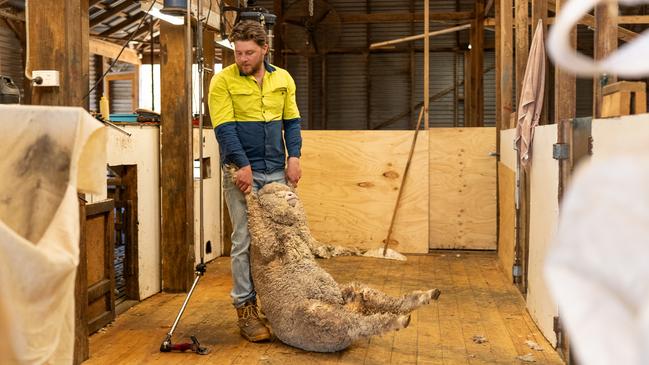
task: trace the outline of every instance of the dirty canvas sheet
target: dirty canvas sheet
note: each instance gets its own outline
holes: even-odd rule
[[[0,105],[0,336],[0,364],[66,364],[72,362],[74,343],[74,289],[76,268],[79,260],[79,219],[77,191],[99,193],[105,190],[105,131],[103,125],[80,108],[6,105]]]
[[[545,272],[549,288],[559,306],[560,317],[568,330],[569,338],[580,364],[599,365],[619,364],[632,365],[649,364],[649,148],[645,136],[635,147],[625,140],[624,151],[596,161],[577,173],[563,202],[559,227],[555,245],[552,249],[545,264]]]

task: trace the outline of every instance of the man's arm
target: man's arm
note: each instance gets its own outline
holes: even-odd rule
[[[302,140],[301,133],[301,120],[296,101],[296,86],[294,80],[288,75],[289,83],[284,104],[283,118],[285,143],[288,155],[286,175],[288,180],[291,185],[296,186],[301,177],[301,171],[299,159],[301,155]]]
[[[246,155],[239,138],[235,123],[235,118],[231,95],[230,95],[225,78],[217,74],[212,79],[210,85],[208,102],[209,106],[211,120],[215,130],[216,136],[223,154],[224,160],[233,162],[238,168],[235,185],[242,191],[245,192],[249,190],[252,184],[252,173],[249,160]]]

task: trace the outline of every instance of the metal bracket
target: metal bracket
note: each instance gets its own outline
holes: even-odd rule
[[[558,333],[562,331],[561,324],[559,316],[554,316],[553,319],[553,331],[556,333]]]
[[[553,319],[553,332],[555,333],[557,341],[557,349],[559,349],[563,347],[563,340],[564,342],[563,334],[563,330],[561,322],[559,316],[554,316]]]
[[[557,143],[553,145],[553,158],[557,160],[565,160],[569,159],[570,152],[569,147],[569,145],[564,143]]]

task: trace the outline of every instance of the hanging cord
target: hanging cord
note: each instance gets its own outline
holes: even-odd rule
[[[108,68],[104,73],[97,81],[94,85],[82,99],[83,100],[87,99],[92,91],[101,83],[117,62],[122,54],[124,50],[132,40],[142,26],[146,17],[142,17],[142,18],[137,27],[131,34],[129,38],[122,47],[120,51]],[[152,1],[151,5],[146,12],[149,13],[152,9],[156,1]]]
[[[209,18],[211,14],[213,0],[209,0],[209,4],[208,13],[206,17],[204,22],[206,26],[209,26]]]

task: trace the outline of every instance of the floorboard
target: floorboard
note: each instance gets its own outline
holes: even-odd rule
[[[558,355],[540,333],[526,310],[523,298],[499,268],[496,252],[437,251],[427,255],[411,255],[406,262],[368,258],[343,257],[319,262],[340,282],[358,281],[396,296],[415,290],[437,287],[442,291],[440,300],[417,310],[412,316],[410,326],[400,331],[358,341],[349,348],[338,353],[311,353],[287,346],[276,340],[261,344],[248,343],[240,337],[236,325],[236,314],[230,302],[229,293],[231,284],[229,258],[219,258],[210,263],[206,274],[201,280],[174,335],[174,341],[186,342],[192,334],[212,351],[203,357],[192,353],[159,353],[159,347],[185,298],[184,294],[158,294],[134,306],[118,317],[115,322],[90,337],[90,359],[83,364],[113,365],[118,364],[251,364],[274,365],[303,364],[422,364],[426,365],[485,364],[523,364],[515,357],[532,353],[539,364],[563,364]],[[542,351],[532,349],[525,343],[529,340],[538,344]],[[474,336],[482,336],[486,342],[474,341]]]

